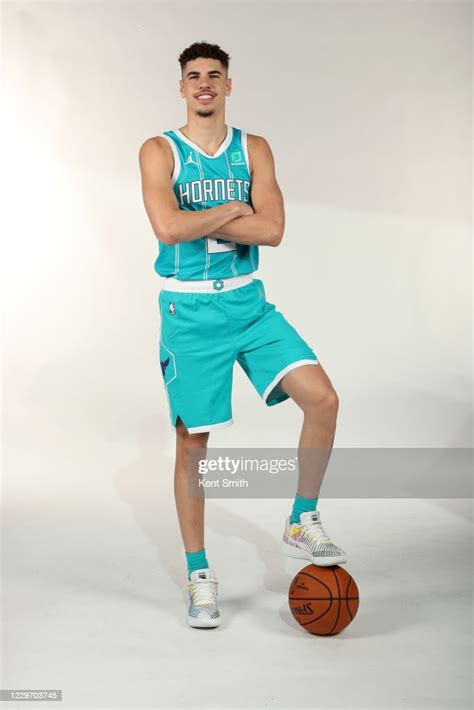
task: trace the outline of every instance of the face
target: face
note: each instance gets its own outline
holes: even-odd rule
[[[209,116],[214,114],[225,106],[225,97],[231,95],[231,79],[227,78],[225,68],[218,59],[198,58],[186,63],[180,83],[180,95],[186,99],[188,110],[200,116]]]

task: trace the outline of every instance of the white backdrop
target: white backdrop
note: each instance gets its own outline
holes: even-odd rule
[[[470,71],[468,3],[179,3],[20,3],[3,3],[3,60],[7,105],[11,112],[6,126],[10,220],[5,235],[7,294],[4,364],[9,421],[14,430],[44,427],[74,441],[85,436],[137,437],[143,426],[169,449],[173,439],[157,355],[159,278],[152,272],[157,245],[142,204],[137,154],[140,144],[151,135],[186,123],[185,105],[178,92],[180,50],[195,40],[215,41],[230,53],[233,93],[227,104],[226,122],[266,137],[272,146],[287,213],[286,235],[279,249],[261,248],[260,276],[267,284],[267,295],[313,346],[341,399],[335,446],[462,446],[468,443],[470,408]],[[294,445],[301,414],[291,402],[267,409],[236,365],[234,391],[234,426],[213,435],[210,444],[273,444]]]
[[[335,447],[468,447],[471,411],[471,54],[471,4],[467,2],[292,2],[17,2],[1,4],[3,85],[8,113],[3,127],[6,227],[3,231],[4,330],[2,363],[3,381],[5,530],[2,558],[6,582],[3,635],[5,688],[64,688],[64,707],[149,707],[153,697],[159,707],[314,707],[314,688],[321,708],[469,708],[469,540],[469,501],[321,501],[331,537],[350,553],[350,569],[361,589],[361,612],[342,639],[312,640],[312,653],[289,615],[286,593],[297,567],[280,553],[279,541],[290,500],[214,500],[206,503],[206,550],[222,581],[223,635],[190,636],[177,590],[185,579],[185,561],[173,499],[173,437],[158,357],[158,278],[152,269],[158,247],[142,203],[137,150],[146,138],[186,122],[185,105],[178,92],[180,52],[194,41],[218,42],[231,56],[232,95],[227,102],[227,123],[266,137],[272,147],[286,206],[287,230],[279,249],[261,248],[261,269],[268,297],[314,348],[341,399]],[[302,414],[291,401],[268,409],[236,365],[233,404],[234,426],[211,433],[210,446],[297,446]],[[213,661],[210,670],[195,659]]]

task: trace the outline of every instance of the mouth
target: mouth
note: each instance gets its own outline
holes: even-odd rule
[[[204,92],[196,96],[197,100],[202,103],[204,104],[208,104],[209,103],[213,100],[214,96],[213,94],[206,92]]]

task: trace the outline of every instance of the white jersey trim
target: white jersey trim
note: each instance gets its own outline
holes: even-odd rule
[[[242,148],[244,155],[245,160],[249,174],[250,176],[250,167],[248,150],[247,137],[247,133],[243,130],[241,128],[241,142]]]
[[[233,134],[233,130],[232,126],[227,126],[227,133],[225,138],[214,155],[209,155],[181,132],[179,128],[174,129],[174,131],[181,140],[198,152],[207,158],[211,159],[218,158],[229,146],[232,140]]]
[[[172,149],[174,160],[174,166],[172,176],[172,185],[173,187],[177,180],[181,169],[181,163],[179,155],[175,143],[171,137],[161,132],[160,136],[166,139],[170,145]]]

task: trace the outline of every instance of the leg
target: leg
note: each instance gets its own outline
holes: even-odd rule
[[[203,489],[198,489],[203,493],[199,497],[191,496],[188,489],[189,481],[189,475],[187,466],[189,459],[189,450],[193,448],[207,448],[209,432],[190,434],[179,417],[176,426],[176,457],[174,487],[176,506],[185,552],[196,552],[204,548],[204,494]]]
[[[300,407],[305,415],[299,443],[298,455],[299,463],[298,495],[308,498],[318,498],[320,489],[334,441],[339,400],[328,377],[320,364],[316,365],[303,365],[287,373],[282,380],[280,386]],[[313,564],[321,566],[333,566],[347,562],[347,554],[333,543],[322,527],[319,511],[301,513],[299,523],[291,525],[291,517],[285,529],[283,540],[283,551],[288,556],[310,560]]]
[[[204,491],[193,486],[192,496],[188,488],[190,475],[198,477],[198,472],[187,468],[190,461],[190,450],[200,448],[207,449],[209,432],[190,434],[179,417],[176,424],[176,437],[175,498],[185,553],[199,553],[199,555],[188,555],[188,575],[187,592],[189,596],[189,603],[187,622],[190,627],[199,628],[213,628],[220,625],[220,615],[217,603],[217,578],[213,570],[209,569],[204,550]],[[196,459],[192,458],[193,468]]]
[[[298,448],[299,472],[297,494],[309,498],[317,498],[327,466],[334,441],[339,400],[330,380],[319,362],[319,365],[303,365],[292,370],[283,377],[280,383],[281,388],[294,400],[303,411],[304,417]]]

